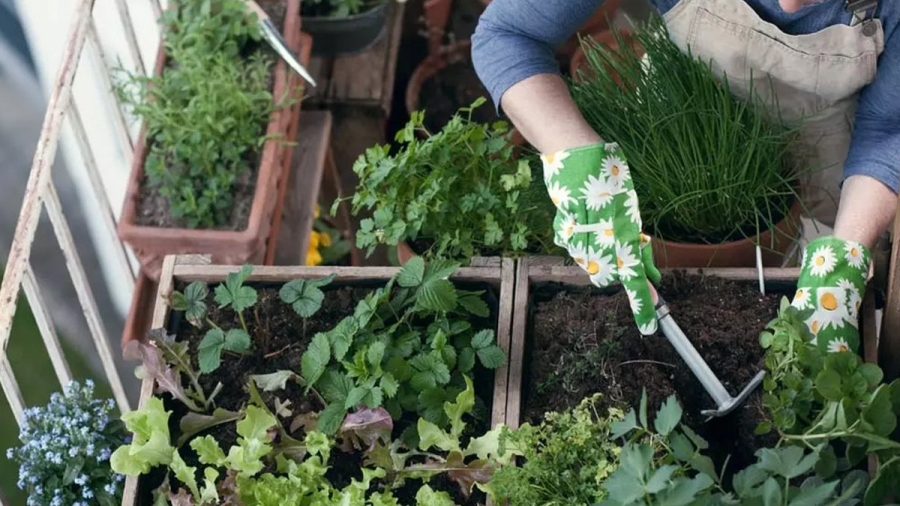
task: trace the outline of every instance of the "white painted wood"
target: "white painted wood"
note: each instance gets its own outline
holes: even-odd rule
[[[4,349],[0,356],[0,386],[2,386],[5,396],[18,425],[22,424],[25,405],[20,389]]]
[[[22,286],[33,314],[54,369],[61,386],[64,387],[72,381],[73,377],[59,340],[54,324],[34,273],[29,262],[26,270]]]
[[[110,347],[110,343],[103,325],[99,317],[99,310],[95,301],[63,212],[61,203],[51,180],[44,191],[44,202],[59,243],[62,249],[74,285],[105,373],[121,412],[125,413],[131,410],[129,402],[115,364]]]
[[[130,168],[134,153],[134,140],[131,135],[125,113],[118,100],[110,100],[106,102],[110,107],[115,123],[117,137],[124,155],[125,166]],[[100,40],[95,22],[92,17],[89,27],[88,39],[101,69],[99,73],[104,89],[113,90],[113,81],[112,76],[115,65],[110,59]]]
[[[74,132],[74,137],[79,147],[84,165],[98,206],[102,214],[104,223],[110,236],[111,244],[119,244],[114,249],[116,259],[121,265],[123,280],[129,291],[133,293],[136,277],[136,273],[127,255],[126,247],[118,238],[116,219],[113,213],[96,160],[92,151],[86,130],[76,101],[73,99],[70,103],[68,112],[70,119],[69,123]]]

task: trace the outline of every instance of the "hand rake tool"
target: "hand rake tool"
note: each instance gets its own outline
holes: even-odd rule
[[[716,409],[701,410],[701,414],[707,417],[707,421],[713,417],[723,417],[745,402],[751,393],[761,384],[766,373],[764,370],[758,372],[755,376],[735,398],[730,394],[674,320],[667,304],[661,295],[658,295],[658,301],[655,307],[658,320],[658,327],[663,333],[717,405]]]

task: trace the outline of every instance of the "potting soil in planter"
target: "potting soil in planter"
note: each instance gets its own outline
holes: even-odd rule
[[[470,60],[466,58],[449,64],[423,83],[420,93],[418,109],[425,111],[424,123],[430,132],[435,133],[441,130],[446,123],[458,112],[461,107],[467,107],[480,97],[489,98],[489,94],[482,84],[475,71]],[[493,107],[487,104],[474,110],[472,114],[472,120],[479,123],[490,123],[499,119],[495,113]]]
[[[565,287],[557,284],[541,284],[532,288],[532,301],[523,385],[523,422],[540,422],[545,412],[560,411],[576,406],[582,399],[596,392],[602,392],[601,406],[615,406],[626,410],[638,407],[644,388],[648,396],[648,412],[654,413],[669,395],[675,394],[684,407],[684,422],[710,442],[710,455],[719,466],[731,455],[727,470],[734,472],[755,461],[754,452],[772,442],[754,435],[755,428],[762,419],[761,388],[756,390],[746,404],[727,417],[706,422],[700,410],[715,408],[715,404],[662,333],[644,337],[637,330],[626,294],[621,289],[612,295],[602,295],[598,289]],[[757,282],[728,280],[676,272],[665,276],[658,287],[668,304],[675,320],[731,394],[736,395],[764,366],[758,335],[776,315],[782,297],[794,291],[787,286],[780,292],[760,294]]]
[[[245,318],[252,343],[252,349],[243,357],[223,353],[221,365],[216,371],[200,376],[200,384],[208,394],[221,382],[223,387],[215,399],[216,406],[231,411],[238,411],[249,401],[248,386],[251,375],[272,373],[281,370],[301,371],[301,359],[315,333],[332,330],[342,319],[353,314],[358,302],[384,283],[375,283],[366,286],[342,287],[336,283],[322,288],[325,296],[320,309],[305,322],[279,296],[280,285],[255,284],[258,300],[254,307],[245,311]],[[466,418],[469,433],[479,435],[489,430],[493,388],[493,372],[476,366],[473,379],[479,419]],[[288,381],[285,389],[274,392],[258,391],[270,410],[276,398],[290,402],[292,417],[281,421],[289,425],[294,416],[320,411],[324,405],[311,393],[308,397],[296,382]],[[337,445],[332,451],[328,478],[336,487],[344,488],[353,478],[362,479],[363,454],[359,453],[342,453]],[[177,313],[173,313],[169,329],[179,341],[188,341],[190,355],[196,368],[198,346],[208,329],[199,329],[189,324]],[[458,289],[487,291],[483,296],[491,312],[489,318],[469,321],[476,328],[495,330],[498,311],[498,293],[490,286],[455,283]],[[476,488],[467,502],[457,485],[441,473],[429,482],[433,489],[450,493],[460,506],[483,504],[486,496]],[[224,328],[240,328],[240,320],[230,308],[219,310],[211,286],[207,302],[210,320]],[[216,426],[197,434],[195,438],[212,435],[226,452],[238,439],[234,422]],[[163,466],[142,477],[138,505],[152,505],[152,491],[160,485],[165,473]],[[174,441],[180,433],[179,421],[188,411],[182,403],[173,399],[169,394],[161,394],[166,409],[173,412],[170,418],[170,430]],[[415,504],[415,496],[421,481],[410,480],[394,492],[401,504]],[[394,422],[394,437],[399,438],[403,430],[417,422],[416,413],[408,413],[402,420]],[[196,453],[187,443],[178,450],[187,464],[201,470]],[[291,436],[303,440],[303,432],[301,428]],[[176,283],[175,289],[182,292],[188,284]],[[262,472],[275,472],[274,463]],[[174,491],[180,485],[171,478]]]
[[[247,228],[256,189],[256,183],[261,161],[263,145],[253,149],[248,149],[244,156],[247,169],[239,173],[231,188],[232,202],[227,222],[213,229],[239,231]],[[135,222],[142,226],[166,228],[184,228],[188,225],[185,219],[172,217],[169,200],[161,193],[159,188],[152,185],[145,171],[141,181],[141,190],[136,211]],[[280,31],[284,28],[288,0],[259,0],[258,2],[268,15],[276,28]],[[266,89],[273,93],[276,66],[278,62],[278,55],[267,43],[261,42],[245,49],[246,56],[261,51],[265,53],[270,62]],[[187,170],[182,167],[172,167],[171,160],[167,160],[166,166],[179,171]],[[264,123],[260,125],[260,135],[264,134],[268,124]],[[176,66],[177,62],[167,60],[166,68]]]

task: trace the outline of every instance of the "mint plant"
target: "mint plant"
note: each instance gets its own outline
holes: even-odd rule
[[[547,198],[540,178],[535,182],[528,160],[515,160],[512,144],[507,141],[508,127],[503,121],[488,126],[471,121],[472,111],[485,103],[480,97],[469,107],[461,109],[439,132],[429,133],[423,125],[424,113],[415,111],[406,127],[397,133],[396,141],[402,147],[393,155],[393,145],[371,147],[353,164],[360,181],[352,198],[352,212],[372,211],[372,217],[363,219],[357,234],[357,246],[370,254],[380,244],[395,246],[401,242],[428,244],[426,250],[418,253],[445,259],[461,260],[504,253],[544,252],[553,249],[552,224],[554,208]],[[331,210],[334,215],[341,200],[337,200]],[[420,139],[416,132],[426,132],[427,139]]]
[[[681,424],[682,409],[673,395],[664,402],[650,425],[647,413],[647,400],[645,391],[637,415],[633,409],[621,421],[614,423],[613,437],[626,437],[619,456],[618,467],[603,484],[608,497],[599,504],[612,506],[641,505],[737,504],[752,505],[817,506],[847,504],[859,495],[863,486],[857,474],[848,480],[824,482],[811,475],[822,454],[822,447],[804,449],[797,446],[761,449],[756,454],[759,461],[734,475],[731,492],[726,492],[712,462],[702,451],[708,448],[708,443],[687,427]]]
[[[897,480],[900,476],[900,444],[891,438],[897,426],[897,417],[900,412],[900,380],[887,384],[883,383],[883,373],[877,365],[864,363],[861,357],[854,353],[823,353],[817,349],[804,323],[812,310],[801,311],[790,305],[785,297],[778,315],[760,336],[761,345],[766,349],[766,365],[770,375],[764,384],[764,404],[773,420],[761,424],[757,432],[762,433],[776,430],[782,442],[809,448],[823,448],[816,469],[817,475],[826,479],[844,473],[863,462],[867,455],[877,455],[879,463],[877,473],[865,491],[865,504],[876,504],[895,491],[900,491]]]
[[[499,368],[506,363],[506,354],[495,344],[493,330],[475,330],[468,320],[474,317],[488,317],[489,309],[481,298],[482,292],[458,290],[448,278],[459,268],[459,264],[438,260],[427,263],[420,256],[409,261],[387,285],[374,291],[358,304],[353,315],[346,317],[331,330],[314,336],[301,361],[301,374],[308,389],[315,387],[328,404],[319,417],[319,429],[329,435],[335,434],[348,411],[359,406],[371,408],[385,407],[396,420],[405,412],[416,412],[430,422],[443,426],[449,421],[443,409],[444,404],[465,389],[465,378],[478,364],[489,369]]]
[[[272,97],[271,86],[272,53],[264,48],[255,19],[242,0],[173,1],[160,20],[163,30],[164,49],[169,62],[160,75],[146,76],[142,74],[124,73],[116,84],[117,97],[145,122],[148,151],[144,166],[147,185],[168,201],[170,218],[178,225],[194,228],[241,227],[240,223],[231,223],[233,196],[239,181],[252,177],[266,139],[266,129],[272,112],[296,102],[294,97]]]

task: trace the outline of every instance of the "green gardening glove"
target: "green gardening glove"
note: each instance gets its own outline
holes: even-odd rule
[[[791,304],[802,311],[807,311],[810,315],[805,321],[820,350],[830,352],[859,351],[858,317],[871,261],[870,251],[864,246],[856,242],[843,240],[828,236],[813,240],[804,250],[797,291]]]
[[[657,283],[661,276],[654,264],[648,236],[642,234],[642,223],[632,179],[621,149],[616,143],[599,144],[542,155],[545,182],[550,198],[558,209],[554,220],[555,244],[566,249],[575,262],[587,272],[593,284],[602,288],[620,281],[625,287],[639,331],[644,335],[651,335],[657,331],[656,314],[647,279]]]

